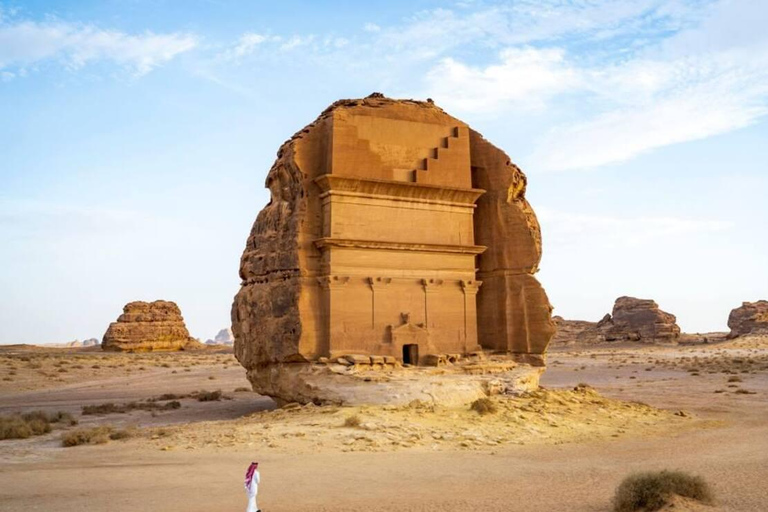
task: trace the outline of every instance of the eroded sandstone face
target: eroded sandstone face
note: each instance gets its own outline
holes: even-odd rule
[[[428,101],[394,100],[375,94],[360,100],[338,100],[314,121],[282,145],[265,181],[272,198],[255,220],[240,263],[241,286],[231,309],[236,354],[257,391],[269,391],[268,377],[279,365],[310,362],[352,354],[390,356],[405,364],[421,364],[439,354],[467,354],[484,348],[510,354],[518,360],[540,365],[554,329],[548,297],[534,276],[541,257],[541,234],[535,214],[525,198],[526,177],[505,154],[463,123]]]
[[[729,338],[745,335],[768,335],[768,301],[764,300],[760,300],[755,302],[745,302],[739,307],[732,310],[729,316],[728,322],[728,326],[731,330]]]
[[[625,340],[649,342],[676,342],[680,335],[680,329],[676,322],[676,316],[660,310],[658,304],[652,300],[624,296],[616,299],[611,317],[605,318],[597,325],[604,332],[607,341]]]
[[[119,316],[116,322],[111,323],[103,338],[102,345],[103,350],[133,352],[166,351],[180,350],[197,343],[190,336],[178,307],[174,302],[160,300],[152,302],[137,301],[126,304],[123,309],[123,314]]]

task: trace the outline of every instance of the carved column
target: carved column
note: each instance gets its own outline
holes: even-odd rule
[[[367,280],[371,290],[371,328],[375,330],[376,312],[376,291],[378,288],[381,293],[391,282],[393,278],[379,277],[368,277]]]
[[[323,329],[321,341],[321,346],[326,349],[327,355],[331,355],[334,349],[332,345],[334,338],[339,339],[344,337],[342,313],[340,295],[349,281],[349,276],[330,275],[316,278],[323,291]]]
[[[461,280],[460,283],[464,297],[464,330],[465,352],[471,352],[479,349],[477,330],[477,325],[476,300],[477,294],[482,283],[481,281]]]
[[[425,294],[424,311],[424,324],[428,330],[430,328],[429,319],[429,295],[438,292],[443,284],[443,279],[423,279],[422,282]]]

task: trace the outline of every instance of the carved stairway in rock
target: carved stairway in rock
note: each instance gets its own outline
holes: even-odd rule
[[[462,188],[470,186],[466,178],[467,174],[466,169],[469,165],[469,153],[468,128],[464,126],[453,127],[452,135],[442,139],[441,146],[432,149],[432,156],[423,159],[422,169],[413,170],[413,181],[420,184],[445,186]]]

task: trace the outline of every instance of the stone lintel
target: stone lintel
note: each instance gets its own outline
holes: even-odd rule
[[[486,246],[467,245],[427,244],[417,243],[364,240],[349,239],[329,237],[325,237],[314,240],[314,245],[321,250],[325,250],[330,247],[336,247],[366,249],[383,250],[424,252],[449,253],[470,254],[475,255],[483,253],[486,249]]]
[[[440,204],[469,207],[474,208],[476,200],[486,191],[481,189],[465,188],[456,188],[407,182],[375,179],[367,179],[329,174],[325,174],[313,179],[321,190],[320,198],[324,198],[331,194],[373,198],[383,198],[392,200]]]

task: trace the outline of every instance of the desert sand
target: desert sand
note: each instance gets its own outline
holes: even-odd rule
[[[246,506],[241,477],[251,459],[261,462],[262,478],[260,505],[265,512],[296,511],[554,511],[608,511],[615,486],[634,470],[679,469],[702,475],[715,489],[718,504],[701,510],[764,511],[768,499],[768,338],[738,339],[727,342],[664,347],[633,344],[592,344],[587,347],[560,347],[550,350],[548,368],[542,379],[543,391],[518,397],[496,397],[498,412],[482,416],[465,408],[448,409],[417,403],[400,408],[289,406],[276,410],[273,400],[251,393],[244,372],[230,353],[196,352],[182,353],[118,354],[82,349],[35,349],[31,347],[5,347],[0,354],[0,414],[35,410],[71,412],[81,424],[53,429],[51,433],[29,439],[0,441],[0,510],[115,511],[155,510],[172,511],[238,510]],[[169,392],[181,396],[200,390],[222,390],[223,399],[201,402],[193,398],[179,398],[181,408],[164,411],[137,410],[123,414],[81,415],[82,406],[143,401]],[[98,445],[62,448],[60,435],[73,429],[98,425],[136,426],[134,437]],[[350,416],[359,420],[357,425],[344,426]]]

